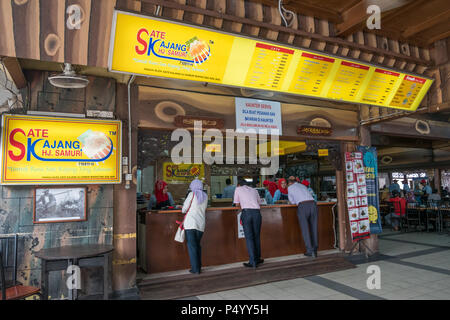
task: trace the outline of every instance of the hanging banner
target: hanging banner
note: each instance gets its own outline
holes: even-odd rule
[[[114,120],[97,120],[81,118],[64,118],[17,115],[3,115],[2,120],[1,163],[1,184],[21,185],[44,184],[108,184],[121,182],[121,122]]]
[[[366,176],[363,161],[363,157],[361,152],[346,152],[345,157],[346,176],[347,188],[347,203],[351,234],[354,242],[364,239],[370,238],[370,231],[369,210],[367,193]]]
[[[205,175],[205,169],[203,164],[177,164],[170,162],[165,162],[163,165],[163,180],[170,184],[185,183],[189,183],[196,178],[200,179],[204,179]]]
[[[415,111],[434,80],[427,77],[398,72],[367,63],[313,51],[301,49],[234,35],[206,28],[195,27],[182,23],[115,10],[114,14],[110,45],[108,67],[110,71],[140,75],[189,80],[262,90],[274,91],[352,103],[373,105]]]
[[[379,207],[379,183],[378,179],[377,156],[377,152],[375,147],[371,147],[357,146],[358,151],[362,152],[363,156],[364,169],[366,174],[366,178],[367,194],[369,211],[370,229],[371,233],[376,234],[382,233],[381,217]]]

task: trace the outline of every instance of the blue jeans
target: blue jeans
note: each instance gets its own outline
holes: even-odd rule
[[[260,259],[261,255],[260,234],[262,219],[259,209],[242,209],[241,219],[244,231],[249,258],[249,263],[255,267],[257,263]]]
[[[399,226],[400,216],[395,214],[395,213],[390,212],[392,213],[390,213],[384,217],[387,224],[392,226],[393,227],[397,227]]]
[[[200,242],[203,234],[204,233],[200,231],[195,229],[185,229],[185,234],[187,242],[188,249],[191,267],[191,270],[196,273],[199,273],[201,268],[201,249]]]

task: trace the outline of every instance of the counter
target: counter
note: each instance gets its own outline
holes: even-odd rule
[[[172,271],[190,268],[188,252],[186,243],[179,243],[173,240],[178,226],[175,221],[182,221],[183,217],[181,210],[161,210],[159,211],[140,211],[140,220],[142,227],[140,236],[142,240],[139,250],[141,251],[140,257],[146,261],[141,261],[141,267],[148,273],[154,273]],[[240,212],[234,207],[211,207],[207,209],[205,231],[201,242],[202,248],[202,265],[207,266],[227,264],[237,262],[248,262],[248,257],[245,238],[238,238],[237,214]],[[269,205],[261,207],[262,222],[261,233],[261,244],[262,258],[269,258],[300,254],[306,252],[297,217],[297,205]],[[333,214],[332,209],[336,202],[318,202],[319,212],[318,222],[319,244],[319,250],[326,250],[334,248]]]

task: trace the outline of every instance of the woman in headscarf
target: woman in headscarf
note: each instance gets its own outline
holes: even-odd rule
[[[148,207],[149,210],[154,209],[158,210],[165,207],[171,206],[175,206],[175,203],[171,194],[168,190],[167,184],[165,181],[161,180],[157,180],[155,184],[154,190],[154,194],[151,196],[150,201]]]
[[[194,179],[189,186],[191,191],[188,195],[183,206],[182,212],[186,214],[183,225],[185,230],[185,234],[187,243],[190,260],[191,268],[189,271],[194,274],[200,274],[201,270],[201,248],[200,243],[205,227],[205,213],[208,201],[207,200],[207,195],[203,190],[203,183],[198,179]]]
[[[288,200],[288,192],[286,179],[282,178],[278,180],[278,191],[277,189],[273,197],[273,202],[275,203],[276,201],[283,200]]]
[[[266,180],[263,183],[266,189],[265,192],[265,199],[267,204],[273,204],[273,197],[275,193],[278,188],[276,183],[272,181]]]

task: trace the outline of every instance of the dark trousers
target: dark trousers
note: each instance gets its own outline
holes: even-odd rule
[[[241,219],[244,231],[249,258],[249,263],[255,266],[261,257],[260,233],[262,220],[261,215],[259,209],[242,209]]]
[[[200,231],[195,229],[185,229],[185,233],[188,249],[191,267],[192,272],[200,272],[201,266],[201,249],[200,242],[203,234],[204,233]]]
[[[316,203],[313,201],[306,201],[308,202],[299,203],[297,213],[298,218],[304,241],[307,251],[307,253],[311,253],[317,251],[318,245],[318,233],[317,229],[318,213],[318,209]]]

